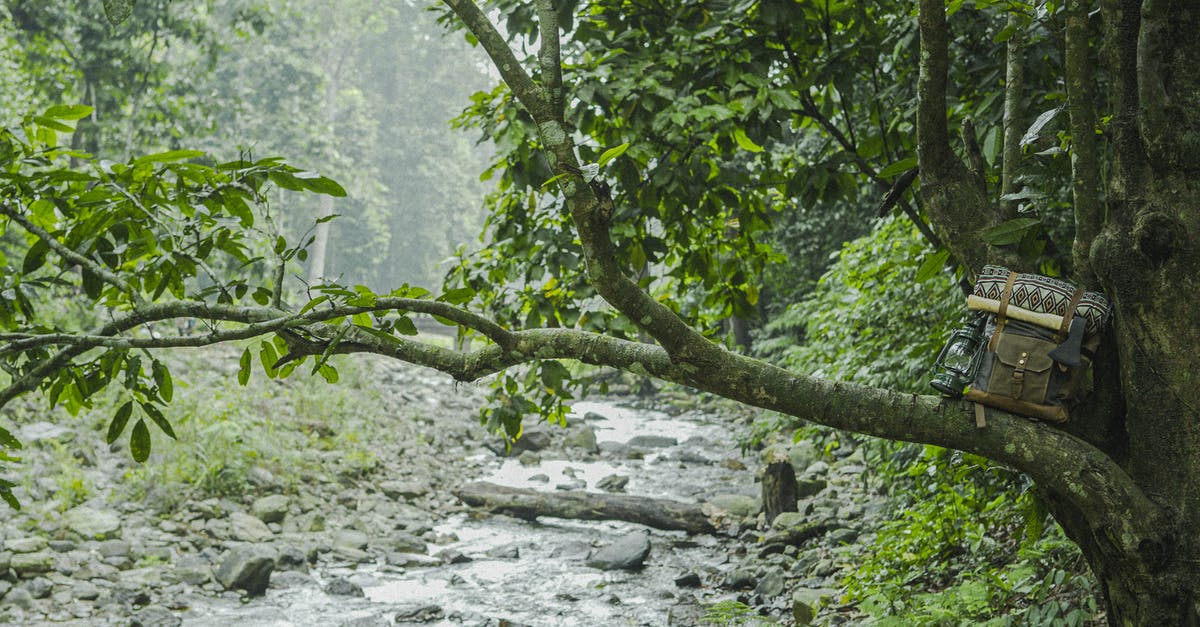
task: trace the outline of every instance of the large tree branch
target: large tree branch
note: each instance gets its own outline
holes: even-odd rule
[[[976,181],[951,148],[947,117],[948,34],[944,0],[921,0],[919,17],[920,51],[917,118],[918,152],[922,192],[931,221],[955,256],[964,262],[972,272],[989,262],[1001,263],[1014,268],[1021,268],[1023,264],[1015,253],[989,245],[981,236],[982,232],[999,222],[1000,214],[990,204]]]
[[[1013,31],[1006,45],[1006,67],[1003,114],[1003,153],[1000,191],[1001,197],[1016,192],[1016,173],[1020,162],[1022,133],[1019,129],[1021,118],[1021,93],[1024,87],[1023,37],[1022,33],[1023,27],[1020,16],[1011,9],[1006,26]],[[1016,214],[1016,202],[1002,200],[1002,205],[1010,216]]]

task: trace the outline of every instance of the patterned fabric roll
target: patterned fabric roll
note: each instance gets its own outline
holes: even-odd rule
[[[1076,287],[1064,281],[1040,275],[1019,273],[1014,281],[1010,304],[1036,312],[1064,316]],[[1075,311],[1075,316],[1084,318],[1087,322],[1088,335],[1099,333],[1111,312],[1111,305],[1105,296],[1098,292],[1085,292]],[[992,300],[1000,300],[1009,272],[1007,268],[987,264],[982,270],[974,287],[973,295]]]

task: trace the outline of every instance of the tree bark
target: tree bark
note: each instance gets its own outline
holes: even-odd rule
[[[715,527],[700,506],[671,500],[625,495],[571,491],[552,493],[497,485],[486,482],[477,482],[463,486],[452,493],[468,505],[526,520],[533,520],[542,516],[586,520],[617,520],[640,524],[659,529],[686,531],[690,533],[713,533]]]
[[[791,463],[785,460],[775,460],[766,466],[763,473],[761,487],[763,506],[766,524],[770,525],[778,515],[784,512],[797,512],[797,487],[795,473]]]

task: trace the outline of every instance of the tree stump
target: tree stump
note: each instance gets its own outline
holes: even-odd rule
[[[763,473],[762,480],[762,497],[763,509],[767,525],[771,524],[781,512],[797,512],[797,485],[794,469],[789,461],[777,459],[769,462]]]

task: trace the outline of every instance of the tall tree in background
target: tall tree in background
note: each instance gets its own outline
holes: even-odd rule
[[[848,430],[969,451],[1017,468],[1035,479],[1056,519],[1082,549],[1100,581],[1109,620],[1114,626],[1200,623],[1200,481],[1200,387],[1193,381],[1200,368],[1200,306],[1192,295],[1200,288],[1200,186],[1200,7],[1180,1],[1105,2],[1097,14],[1081,0],[1053,9],[1065,26],[1060,68],[1069,123],[1060,137],[1044,137],[1042,116],[1026,134],[1070,152],[1072,211],[1016,220],[1000,202],[1031,199],[1014,190],[1000,197],[970,131],[961,157],[949,129],[965,112],[947,104],[989,91],[1001,102],[1004,92],[947,78],[970,76],[951,64],[946,2],[920,0],[918,52],[900,57],[919,65],[915,105],[882,130],[879,149],[907,159],[907,153],[882,139],[916,123],[921,205],[902,210],[968,269],[996,261],[1017,269],[1068,267],[1077,280],[1112,295],[1116,313],[1108,350],[1095,361],[1096,395],[1062,428],[991,410],[987,428],[977,429],[965,404],[818,379],[727,351],[703,332],[704,312],[673,297],[698,286],[714,308],[753,305],[756,288],[751,276],[771,258],[759,245],[768,200],[753,193],[761,172],[787,172],[744,157],[762,152],[770,132],[784,139],[805,121],[764,121],[758,109],[782,107],[845,137],[847,165],[870,177],[862,147],[834,120],[854,118],[844,85],[817,101],[826,83],[804,83],[803,65],[791,89],[753,89],[803,57],[766,62],[755,75],[739,65],[761,48],[787,51],[792,38],[765,41],[761,24],[813,26],[795,36],[820,48],[841,25],[862,24],[867,17],[913,28],[907,5],[886,5],[875,13],[854,3],[827,3],[823,9],[777,2],[738,5],[745,19],[712,20],[729,5],[636,5],[621,13],[596,3],[580,11],[545,0],[508,7],[510,43],[472,0],[445,0],[448,8],[492,58],[507,87],[477,98],[480,123],[499,130],[505,170],[491,219],[497,238],[459,273],[464,285],[433,299],[423,290],[405,287],[388,294],[332,286],[298,310],[285,309],[276,283],[255,287],[237,279],[195,295],[181,278],[214,249],[235,257],[254,217],[246,208],[265,182],[337,194],[336,184],[269,162],[209,169],[195,164],[155,164],[187,154],[153,155],[109,176],[101,168],[66,174],[52,168],[31,170],[13,155],[41,154],[32,141],[6,134],[3,221],[31,242],[24,260],[0,293],[7,346],[0,350],[12,383],[0,393],[0,404],[40,386],[55,399],[79,404],[120,375],[149,421],[166,423],[157,405],[171,397],[161,362],[144,371],[131,349],[201,344],[275,334],[257,349],[271,377],[307,359],[330,378],[329,354],[363,352],[385,354],[472,380],[528,362],[527,387],[505,384],[495,423],[517,434],[523,415],[550,411],[567,396],[570,373],[557,359],[571,359],[673,381],[753,405]],[[114,318],[92,332],[67,332],[42,323],[25,291],[78,265],[83,292],[114,310]],[[477,333],[484,343],[461,353],[415,339],[410,313],[427,313]],[[199,338],[156,338],[129,333],[148,322],[184,316],[207,319],[214,332]],[[579,107],[577,98],[609,88],[603,80],[569,73],[583,66],[599,73],[644,54],[604,107]],[[595,129],[646,133],[657,125],[680,127],[658,149],[642,152],[634,142],[591,144]],[[707,66],[672,56],[707,37],[719,37],[729,57]],[[468,308],[475,296],[492,306],[503,282],[522,297],[496,321]],[[718,84],[690,84],[690,90],[711,100],[679,112],[668,106],[698,67],[702,78],[729,75]],[[169,256],[153,243],[168,214],[191,228]],[[625,17],[679,20],[667,31],[617,28]],[[713,134],[688,136],[688,114],[718,120]],[[599,50],[561,37],[565,28],[608,42]],[[488,263],[524,247],[535,253],[525,265]],[[278,239],[266,275],[298,249]],[[149,437],[143,422],[132,433],[135,455],[149,454]],[[796,160],[794,184],[799,192],[810,182],[807,160]],[[893,66],[881,85],[903,84],[911,66]],[[42,117],[56,125],[84,112],[60,108]],[[119,437],[133,409],[116,415],[109,436]],[[147,205],[163,206],[163,216],[151,221],[137,210]],[[1023,76],[1029,94],[1038,81],[1031,64]],[[670,45],[648,45],[661,31],[673,35]],[[827,179],[852,189],[854,181],[838,174]],[[1041,52],[1025,37],[1023,58]],[[253,362],[248,348],[241,367],[247,377]],[[961,14],[965,29],[975,29],[972,14]],[[139,246],[123,246],[135,233]]]

